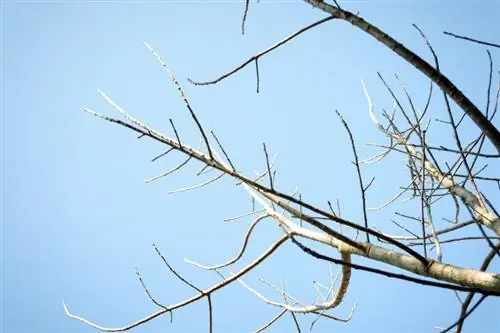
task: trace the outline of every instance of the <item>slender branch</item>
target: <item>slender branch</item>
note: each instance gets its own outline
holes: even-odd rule
[[[442,32],[446,35],[448,35],[456,38],[465,40],[480,44],[490,46],[497,48],[500,48],[500,44],[490,43],[492,42],[487,42],[464,36],[458,35],[450,32],[444,31]]]
[[[467,310],[474,297],[475,293],[471,292],[467,296],[465,300],[462,304],[460,316],[460,317],[459,321],[453,326],[457,325],[457,329],[456,332],[459,333],[462,331],[464,320],[466,317]],[[486,271],[486,270],[494,257],[495,257],[496,252],[493,248],[484,260],[483,263],[480,268],[480,271]],[[500,241],[496,246],[496,250],[500,249]]]
[[[209,288],[201,291],[199,294],[175,304],[169,306],[126,326],[118,327],[114,328],[101,326],[83,317],[75,315],[69,311],[64,301],[63,302],[63,306],[66,313],[70,318],[78,320],[92,327],[105,332],[123,332],[139,326],[156,318],[166,313],[182,307],[186,306],[199,300],[207,295],[211,294],[235,281],[252,270],[266,259],[272,254],[289,239],[289,235],[284,235],[279,239],[267,250],[251,263],[244,267],[239,272],[217,284],[216,284]]]
[[[454,323],[447,328],[442,331],[441,333],[446,333],[450,331],[454,327],[458,324],[462,322],[471,314],[475,311],[482,302],[486,299],[488,295],[487,294],[483,294],[476,304],[468,311],[462,316]]]
[[[150,44],[145,41],[143,42],[149,50],[157,59],[161,65],[165,70],[169,76],[171,80],[176,87],[178,91],[192,118],[196,124],[202,136],[208,151],[211,161],[213,158],[210,144],[203,128],[189,102],[183,90],[169,68],[163,60],[163,58],[154,50]]]
[[[305,27],[295,32],[289,36],[270,47],[256,54],[243,63],[238,66],[232,70],[228,72],[213,80],[209,81],[199,82],[188,79],[189,82],[193,84],[198,86],[205,85],[212,85],[217,83],[233,75],[245,67],[252,62],[255,61],[261,57],[274,50],[296,37],[305,32],[321,24],[333,19],[334,17],[328,16]],[[258,67],[256,62],[256,66],[258,70]]]
[[[251,225],[248,230],[245,236],[243,244],[238,254],[232,259],[225,263],[217,265],[211,266],[205,266],[188,259],[185,259],[186,262],[191,264],[199,268],[207,270],[217,270],[231,265],[237,262],[243,255],[247,247],[248,242],[253,231],[257,224],[261,221],[270,216],[271,215],[265,214],[256,218]]]
[[[352,133],[347,123],[338,111],[335,111],[341,120],[349,136],[354,157],[354,163],[356,168],[358,179],[359,184],[361,191],[361,195],[363,211],[363,216],[365,228],[368,229],[367,206],[366,208],[366,190],[364,186],[358,157],[356,147]],[[368,233],[366,233],[366,237],[367,243],[370,243],[370,238]]]
[[[249,6],[249,0],[245,0],[245,7],[243,16],[241,24],[241,31],[242,35],[245,35],[245,25],[248,12]]]

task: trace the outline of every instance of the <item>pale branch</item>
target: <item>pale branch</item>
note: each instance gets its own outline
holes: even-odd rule
[[[289,235],[284,235],[270,246],[270,247],[255,260],[243,268],[236,274],[218,283],[207,289],[203,290],[198,294],[175,304],[170,305],[137,321],[125,326],[117,327],[109,327],[101,326],[83,317],[75,315],[68,309],[64,301],[63,302],[63,306],[66,313],[69,317],[80,321],[92,327],[104,332],[121,332],[126,331],[150,321],[166,313],[193,303],[213,293],[235,281],[249,272],[265,260],[289,239]]]
[[[188,156],[184,161],[177,166],[161,174],[144,180],[145,183],[149,183],[159,179],[167,176],[179,170],[186,165],[191,160],[192,156]]]
[[[427,219],[426,221],[429,225],[431,229],[432,236],[431,238],[436,249],[436,253],[437,259],[438,262],[442,262],[442,254],[441,243],[436,231],[432,216],[432,212],[430,206],[430,204],[426,203],[427,215]],[[426,234],[424,228],[423,238]],[[424,247],[425,245],[425,240],[424,242]],[[424,222],[423,220],[422,223]]]
[[[180,94],[181,98],[186,106],[192,118],[196,124],[202,136],[208,151],[209,156],[213,161],[213,158],[210,144],[203,128],[189,102],[182,88],[169,68],[163,60],[163,59],[152,47],[148,42],[144,41],[144,44],[157,59],[168,75]]]
[[[488,211],[481,203],[479,199],[472,193],[465,188],[456,184],[452,178],[441,172],[428,160],[423,160],[422,154],[417,150],[415,146],[408,142],[407,139],[400,134],[395,132],[391,132],[384,129],[374,115],[371,99],[363,82],[363,86],[368,103],[368,111],[370,116],[378,129],[382,131],[386,135],[394,137],[398,142],[398,144],[404,146],[405,148],[412,157],[422,161],[422,164],[428,172],[428,174],[441,184],[452,194],[460,198],[475,214],[475,216],[480,223],[491,229],[498,235],[500,235],[500,218],[493,213]]]
[[[206,140],[205,142],[209,150],[209,156],[186,145],[176,136],[177,140],[168,137],[152,129],[148,126],[134,119],[121,109],[116,108],[116,104],[107,98],[111,105],[127,118],[128,122],[104,116],[87,109],[85,110],[108,121],[128,128],[140,134],[167,145],[213,169],[216,169],[240,181],[247,190],[254,194],[253,199],[263,204],[269,214],[273,216],[286,234],[268,251],[266,257],[292,236],[302,237],[337,248],[344,255],[358,255],[389,264],[420,275],[450,282],[455,285],[413,278],[368,267],[363,268],[374,273],[454,290],[473,291],[498,296],[500,295],[500,281],[494,274],[465,269],[432,261],[423,257],[403,244],[375,231],[340,218],[334,214],[322,210],[299,199],[263,185],[259,182],[253,181],[236,171],[219,158],[215,159]],[[384,248],[365,243],[355,241],[336,232],[303,212],[303,208],[318,214],[322,217],[387,240],[411,255],[406,255]],[[169,306],[162,310],[126,327],[111,330],[124,330],[134,327],[165,313],[199,300],[235,280],[226,278],[220,283],[183,302]],[[297,226],[281,214],[277,213],[271,205],[265,202],[263,198],[267,199],[271,203],[276,204],[294,216],[323,231],[323,233],[314,231]],[[408,145],[406,141],[401,140],[401,134],[384,129],[377,121],[370,107],[370,115],[375,122],[386,134],[390,134],[400,144]],[[332,261],[349,268],[351,267],[363,269],[349,261]],[[69,316],[83,321],[97,328],[103,328],[82,318],[73,315],[67,311]],[[200,130],[203,138],[203,132],[193,110],[188,107]],[[254,261],[249,270],[266,258]],[[247,272],[244,268],[239,274],[243,275]],[[294,208],[290,204],[298,205],[299,209]],[[396,126],[392,125],[393,131],[397,131]],[[281,198],[291,203],[285,203]],[[268,174],[272,170],[268,167]],[[185,103],[189,104],[186,98]]]
[[[417,253],[401,243],[370,229],[370,234],[384,239],[412,254],[413,258],[386,249],[373,246],[369,246],[369,251],[363,250],[367,245],[360,245],[351,249],[352,253],[369,257],[375,260],[384,262],[418,274],[455,283],[469,285],[487,290],[500,290],[500,281],[495,280],[490,273],[486,273],[482,276],[476,276],[478,272],[471,270],[465,270],[457,267],[450,268],[434,262],[428,271],[427,259],[423,258]],[[179,146],[177,142],[151,129],[140,128],[116,119],[90,112],[110,122],[126,127],[175,148],[184,153],[192,156],[196,159],[215,168],[226,172],[233,177],[258,190],[263,195],[267,193],[267,197],[272,193],[270,189],[245,177],[238,173],[234,173],[231,169],[223,167],[220,163],[215,162],[202,153],[184,145]],[[302,232],[311,239],[320,239],[323,243],[337,247],[341,244],[334,238],[345,239],[351,243],[354,243],[344,236],[340,235],[324,225],[319,223],[305,215],[301,215],[300,210],[290,210],[294,214],[324,231],[327,234],[315,233],[311,234],[310,229]],[[275,190],[273,194],[276,204],[276,197],[280,197],[290,201],[339,223],[364,231],[365,228],[321,210],[302,201]],[[280,201],[281,205],[285,204]]]
[[[497,290],[486,291],[480,287],[479,288],[432,281],[413,277],[401,274],[398,274],[362,265],[344,262],[343,260],[333,258],[322,254],[304,245],[292,237],[292,242],[298,246],[304,252],[316,258],[341,265],[347,265],[353,268],[388,277],[411,282],[423,285],[452,290],[474,292],[482,293],[483,295],[500,296],[500,288],[496,287]],[[446,273],[451,273],[450,269],[453,265],[443,265],[437,262],[434,262],[429,271],[434,267],[439,266],[438,271],[450,270]],[[496,284],[500,284],[498,277],[494,274],[490,274],[490,281]],[[449,281],[457,278],[450,275],[444,280],[441,275],[441,280]],[[479,272],[472,270],[468,271],[477,273]],[[477,277],[471,278],[476,280]],[[393,261],[391,264],[395,266]]]
[[[391,148],[389,148],[384,151],[373,156],[364,160],[359,161],[359,163],[366,164],[371,164],[376,163],[380,161],[390,154]]]
[[[483,290],[480,292],[493,292],[497,295],[500,295],[500,280],[492,273],[484,273],[434,261],[430,259],[429,264],[423,264],[417,257],[401,254],[391,250],[371,244],[361,242],[357,242],[363,250],[340,241],[333,236],[298,227],[294,224],[293,229],[296,235],[334,247],[340,250],[388,264],[419,275],[459,285],[456,290],[469,290],[466,288],[472,288],[476,290]],[[392,277],[396,277],[403,276],[402,279],[414,282],[424,281],[425,285],[428,281],[432,285],[454,290],[455,286],[432,281],[423,280],[419,279],[398,274],[392,276],[390,272],[384,272],[380,274]],[[289,207],[286,209],[293,215],[298,216],[300,212]],[[273,202],[282,207],[286,207],[286,204],[274,198]],[[303,217],[306,222],[310,217],[304,215]],[[375,272],[371,267],[366,269]],[[273,214],[279,218],[285,218],[275,214]],[[259,203],[263,199],[256,199]],[[268,205],[264,202],[263,206]],[[334,262],[338,264],[342,262]]]
[[[429,205],[425,195],[426,194],[425,187],[425,167],[421,167],[421,187],[420,191],[421,199],[421,219],[422,237],[426,236],[425,221],[425,207],[428,207],[427,211],[430,213]],[[425,146],[425,131],[422,135],[421,143],[425,147],[422,150],[422,164],[424,165],[426,161]],[[426,243],[424,240],[423,245],[424,250],[424,254],[427,258],[427,252]],[[433,233],[434,235],[433,240],[437,239],[434,229]],[[440,252],[439,242],[437,243],[437,246]],[[413,163],[413,159],[408,155]],[[429,218],[432,224],[432,221],[430,217]],[[438,261],[442,261],[439,258]]]
[[[269,165],[269,169],[265,168],[267,169],[263,172],[259,174],[256,170],[255,173],[257,177],[258,178],[253,179],[254,182],[258,182],[268,174],[269,170],[271,170],[274,166],[275,162],[276,162],[279,155],[280,154],[276,153],[271,161]],[[241,185],[242,182],[238,182],[237,185]]]
[[[267,329],[280,319],[282,316],[288,312],[286,309],[282,309],[277,315],[268,322],[256,330],[255,329],[254,333],[258,333],[262,332]]]
[[[260,191],[261,194],[272,202],[285,209],[292,215],[303,220],[321,230],[340,241],[336,247],[344,243],[356,249],[357,254],[362,254],[367,255],[371,248],[367,243],[356,242],[345,236],[320,223],[310,216],[282,201],[274,195]],[[429,260],[403,244],[388,237],[379,232],[363,227],[341,218],[341,217],[332,215],[331,219],[340,223],[343,225],[351,227],[360,231],[366,232],[387,242],[398,247],[406,252],[416,259],[425,267],[429,264]]]
[[[216,181],[225,175],[227,175],[223,172],[218,175],[214,177],[213,178],[198,184],[182,188],[168,191],[169,194],[173,194],[177,193],[184,192],[200,188],[210,184]]]
[[[413,184],[413,183],[416,178],[417,177],[414,177],[408,186],[405,187],[395,195],[386,202],[376,207],[371,207],[367,209],[370,211],[375,211],[380,210],[388,206],[400,197],[406,192],[410,189],[410,185]]]
[[[321,303],[317,303],[309,305],[297,307],[298,306],[292,306],[286,303],[281,303],[270,300],[265,297],[254,289],[248,286],[242,279],[237,279],[244,287],[266,303],[270,305],[284,309],[290,312],[299,313],[313,313],[321,311],[334,309],[336,307],[340,304],[346,292],[350,277],[349,273],[349,277],[343,278],[346,282],[340,286],[335,297],[328,301]],[[346,266],[342,266],[346,268],[350,272],[350,268]],[[340,289],[344,287],[346,289]]]
[[[188,158],[179,165],[159,176],[145,180],[149,182],[180,170],[192,160],[200,161],[204,166],[197,176],[208,170],[218,170],[221,174],[200,184],[169,192],[173,193],[199,188],[228,175],[241,184],[250,195],[253,203],[258,202],[264,209],[227,220],[231,220],[252,214],[266,212],[254,220],[246,233],[242,246],[236,257],[221,265],[205,266],[186,260],[199,268],[213,270],[222,277],[222,281],[204,290],[195,286],[174,270],[155,246],[157,253],[175,276],[196,291],[196,295],[178,303],[166,306],[158,302],[147,288],[138,270],[137,276],[150,300],[162,309],[134,323],[119,328],[107,328],[70,313],[63,301],[64,308],[67,315],[102,331],[125,331],[143,324],[159,316],[185,306],[206,297],[208,302],[209,332],[213,332],[213,312],[212,297],[213,293],[237,280],[267,303],[282,308],[276,317],[258,330],[266,329],[287,312],[291,313],[299,331],[298,323],[294,313],[309,313],[333,319],[340,320],[323,312],[339,306],[347,292],[352,268],[406,281],[457,291],[464,291],[472,293],[481,293],[483,298],[467,312],[468,302],[462,303],[462,312],[458,321],[450,329],[456,325],[462,325],[464,319],[488,296],[500,296],[500,279],[498,274],[485,272],[487,266],[478,271],[441,263],[440,243],[471,239],[475,237],[456,238],[440,242],[438,235],[456,230],[475,221],[437,231],[433,225],[431,205],[445,196],[440,192],[444,188],[457,205],[456,220],[459,214],[458,199],[462,200],[474,219],[486,240],[493,246],[491,240],[499,237],[488,237],[484,230],[483,225],[500,235],[500,220],[494,207],[487,208],[483,200],[491,206],[490,202],[478,189],[473,179],[480,179],[474,167],[478,157],[496,157],[500,155],[481,153],[486,136],[500,152],[500,134],[492,122],[497,106],[489,118],[492,66],[490,53],[490,77],[486,116],[445,76],[440,71],[437,56],[422,31],[416,26],[432,52],[436,63],[436,68],[371,24],[354,14],[344,10],[334,1],[337,7],[315,0],[304,0],[331,15],[300,30],[272,46],[255,55],[241,65],[212,81],[198,82],[189,81],[196,85],[215,84],[235,74],[254,61],[256,68],[258,94],[260,83],[258,63],[259,58],[283,45],[307,30],[333,19],[342,19],[361,29],[388,47],[423,73],[442,89],[450,119],[458,149],[451,152],[460,154],[460,158],[446,172],[442,171],[431,151],[436,149],[425,142],[425,124],[421,124],[429,106],[432,93],[432,81],[425,110],[418,115],[412,99],[404,85],[402,87],[414,117],[414,121],[379,74],[394,99],[394,110],[398,107],[409,124],[409,128],[398,129],[394,121],[395,111],[392,116],[383,111],[389,123],[386,128],[380,124],[374,114],[372,104],[364,83],[363,88],[368,100],[370,116],[378,129],[388,136],[390,143],[386,150],[364,161],[359,161],[352,133],[342,117],[342,121],[348,132],[351,142],[361,190],[365,226],[340,218],[330,207],[331,213],[298,198],[275,189],[275,173],[272,169],[275,158],[271,163],[264,143],[264,149],[267,170],[252,180],[236,170],[223,147],[212,130],[212,135],[225,156],[225,161],[213,150],[200,122],[178,82],[159,54],[145,41],[146,46],[158,60],[177,89],[201,135],[200,148],[194,149],[182,142],[173,123],[169,118],[175,138],[168,137],[129,115],[100,90],[101,96],[116,110],[125,117],[126,121],[108,117],[85,108],[86,112],[139,133],[139,138],[147,137],[171,147],[166,152],[154,158],[153,162],[175,149]],[[425,247],[430,237],[437,249],[439,263],[420,254],[398,240],[393,237],[368,227],[365,193],[374,180],[364,187],[359,164],[379,162],[394,150],[407,155],[412,182],[388,205],[410,188],[414,190],[411,200],[420,194],[422,206],[421,222],[424,229],[421,236],[403,237],[398,239],[420,239]],[[306,306],[295,300],[283,290],[284,303],[270,301],[240,280],[245,274],[254,269],[289,239],[304,252],[318,259],[342,265],[342,280],[334,297],[333,293],[335,282],[328,288],[320,284],[314,284],[319,296],[314,304]],[[267,217],[272,217],[284,233],[271,247],[252,262],[230,278],[225,278],[218,269],[234,264],[242,258],[255,226]],[[352,263],[351,258],[352,254],[388,264],[419,275],[449,283],[432,281]],[[464,147],[460,141],[457,130],[466,115],[470,116],[482,132],[477,139]],[[330,220],[338,223],[339,227],[346,226],[366,233],[367,242],[359,242],[356,237],[350,238],[322,223],[318,220]],[[299,237],[335,248],[340,252],[341,259],[336,259],[322,254],[298,242]],[[465,113],[456,124],[447,97],[454,100]],[[387,248],[371,244],[369,234],[381,241],[392,244],[408,254],[403,254]],[[463,166],[468,173],[460,177],[469,179],[476,193],[467,190],[465,186],[467,179],[457,183],[455,179]],[[420,139],[420,145],[410,144],[410,138],[415,133]],[[249,4],[246,0],[242,28],[243,35]],[[431,234],[425,233],[425,222],[431,225]],[[489,260],[500,253],[497,244]],[[312,230],[302,227],[302,221],[317,229]],[[207,147],[208,155],[201,151],[203,141]],[[266,174],[269,178],[269,186],[261,180]],[[318,286],[325,288],[328,292],[325,298]],[[467,159],[469,154],[475,158],[469,166]],[[300,225],[291,221],[300,218]],[[311,212],[321,215],[312,218]],[[281,208],[282,212],[276,210],[275,205]],[[451,151],[441,147],[441,151]]]
[[[246,213],[235,216],[230,217],[223,220],[224,222],[228,222],[243,218],[244,217],[260,213],[265,212],[265,209],[260,209],[262,210],[253,211]]]
[[[266,213],[266,214],[258,216],[252,223],[245,235],[244,241],[242,246],[240,250],[236,256],[232,259],[225,263],[217,265],[211,266],[206,266],[193,261],[186,258],[184,260],[188,263],[193,265],[199,268],[207,270],[217,270],[231,265],[237,262],[243,255],[247,247],[248,242],[253,231],[257,224],[266,218],[270,217],[270,215]]]
[[[441,238],[439,241],[440,244],[448,244],[462,241],[475,240],[484,240],[484,236],[466,236],[462,237],[458,237],[450,239],[442,240]],[[423,242],[412,242],[408,243],[408,246],[418,246],[423,244]],[[490,236],[492,237],[488,237],[492,240],[500,240],[500,237]],[[432,242],[427,242],[428,245],[432,245],[434,243]],[[493,249],[492,250],[494,253]]]

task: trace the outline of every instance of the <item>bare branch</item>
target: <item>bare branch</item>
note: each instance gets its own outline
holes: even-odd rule
[[[190,114],[192,118],[195,122],[202,136],[208,151],[209,157],[213,160],[211,149],[208,139],[204,131],[202,126],[194,112],[183,90],[176,79],[171,71],[167,66],[160,55],[154,50],[148,42],[144,41],[144,43],[147,47],[157,59],[161,65],[165,70],[169,76],[171,80],[176,87],[180,94],[181,98],[188,109]]]
[[[354,163],[356,168],[359,184],[361,191],[361,195],[363,211],[363,215],[365,227],[368,229],[368,220],[367,216],[366,197],[366,190],[364,186],[360,168],[359,161],[354,140],[352,133],[347,123],[338,111],[335,111],[341,120],[345,128],[348,133],[351,144],[352,149],[354,156]],[[369,233],[366,234],[367,243],[370,243]]]
[[[173,194],[177,193],[184,192],[200,188],[210,184],[216,181],[226,175],[224,172],[221,172],[220,174],[213,178],[201,183],[191,186],[174,190],[169,190],[168,192],[169,194]]]
[[[296,37],[304,32],[317,26],[333,19],[333,17],[329,16],[304,27],[282,40],[270,47],[258,53],[250,58],[249,59],[232,70],[213,80],[209,81],[199,82],[188,79],[188,81],[195,85],[210,85],[218,83],[223,80],[233,75],[245,67],[253,61],[257,62],[259,58],[274,50]],[[258,70],[258,66],[256,63],[256,67]],[[257,90],[259,89],[257,85]]]
[[[267,250],[251,263],[232,276],[213,286],[207,289],[203,290],[197,295],[167,307],[137,321],[125,326],[113,328],[101,326],[89,320],[71,313],[63,300],[63,306],[66,313],[69,317],[80,321],[92,327],[105,332],[119,332],[126,331],[150,321],[166,313],[188,305],[197,301],[206,296],[211,294],[235,281],[252,270],[267,258],[289,239],[289,235],[284,235],[279,239]]]
[[[237,262],[243,255],[245,251],[251,234],[255,227],[258,223],[266,218],[270,217],[269,213],[268,214],[261,215],[255,219],[249,228],[245,236],[243,244],[239,252],[236,257],[223,264],[212,266],[208,266],[202,265],[191,260],[185,258],[184,260],[188,263],[200,268],[207,270],[217,270],[231,265]]]
[[[446,35],[448,35],[456,38],[465,40],[480,44],[494,47],[496,48],[500,48],[500,45],[498,44],[487,42],[479,40],[464,36],[461,36],[450,32],[444,31],[442,32]]]
[[[431,176],[451,192],[450,193],[462,199],[467,206],[471,208],[479,222],[491,229],[498,235],[500,235],[500,219],[492,213],[487,211],[481,204],[479,199],[472,193],[463,187],[458,185],[449,177],[441,172],[428,160],[423,160],[422,164],[426,169],[429,175]],[[422,154],[417,151],[415,147],[406,140],[401,134],[389,132],[384,129],[376,119],[372,110],[371,100],[365,88],[365,93],[367,97],[369,108],[369,113],[376,126],[386,135],[395,137],[398,141],[399,144],[403,145],[408,152],[408,154],[417,159],[422,160]]]
[[[241,31],[242,35],[245,35],[245,25],[248,12],[249,6],[249,0],[245,0],[245,7],[243,16],[241,24]]]

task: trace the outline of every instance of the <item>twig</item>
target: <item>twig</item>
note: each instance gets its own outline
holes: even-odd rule
[[[160,158],[165,156],[173,150],[175,149],[173,148],[171,148],[169,149],[163,153],[157,156],[150,161],[153,162],[154,162]]]
[[[286,309],[282,309],[277,315],[264,325],[258,329],[254,331],[254,333],[258,333],[262,332],[268,328],[284,315],[287,311],[288,312]]]
[[[174,190],[169,190],[168,192],[169,194],[173,194],[177,193],[184,192],[200,188],[210,184],[216,181],[226,175],[224,172],[221,172],[220,174],[213,178],[201,183],[187,187],[182,188]]]
[[[469,306],[472,301],[475,294],[471,292],[467,296],[461,307],[460,319],[459,320],[455,325],[457,325],[457,333],[461,333],[463,326],[465,317]],[[483,263],[480,268],[481,271],[486,271],[486,270],[494,257],[495,257],[496,252],[492,249],[484,260]],[[500,242],[496,244],[496,249],[500,249]]]
[[[256,218],[251,225],[248,230],[245,236],[243,244],[238,254],[232,259],[225,263],[217,265],[212,266],[208,266],[202,265],[191,260],[185,258],[184,260],[189,263],[199,268],[207,270],[217,270],[231,265],[238,261],[243,255],[245,251],[250,237],[252,232],[257,224],[264,219],[270,217],[267,213]]]
[[[252,270],[266,259],[272,254],[289,239],[289,235],[284,235],[270,246],[271,247],[263,253],[255,260],[240,270],[239,272],[217,284],[216,284],[209,288],[201,291],[199,294],[175,304],[169,306],[128,325],[120,327],[113,328],[101,326],[83,317],[75,315],[69,311],[64,301],[63,300],[63,305],[65,312],[69,317],[80,321],[92,327],[105,332],[121,332],[126,331],[150,321],[170,311],[186,306],[199,300],[207,295],[211,294],[235,281],[247,273]]]
[[[178,133],[174,124],[171,118],[169,118],[169,121],[172,127],[176,138],[179,145],[180,146],[182,146],[181,141],[179,137]]]
[[[354,140],[352,133],[347,123],[338,111],[335,111],[341,120],[349,136],[354,157],[354,163],[356,168],[359,184],[361,190],[361,194],[363,211],[363,215],[365,227],[368,229],[367,206],[366,208],[366,190],[364,186],[360,168],[359,161]],[[367,243],[370,243],[370,238],[368,233],[366,233],[366,237]]]
[[[226,218],[222,221],[226,222],[229,222],[235,220],[240,219],[247,216],[253,215],[259,213],[265,212],[265,209],[260,209],[262,210],[253,211],[246,213],[231,217],[227,218]]]
[[[271,171],[268,154],[265,143],[263,143],[263,149],[265,156],[267,169],[267,173],[269,177],[269,181],[271,190],[274,191],[274,184]]]
[[[488,295],[484,294],[483,294],[476,304],[468,311],[462,316],[454,323],[447,328],[442,331],[441,333],[446,333],[450,331],[454,327],[461,322],[462,322],[471,314],[475,311],[482,302],[486,299]]]
[[[149,183],[151,182],[159,179],[173,173],[174,172],[179,170],[184,166],[191,160],[192,156],[188,156],[185,161],[181,163],[177,166],[161,174],[144,180],[145,183]]]
[[[161,65],[165,70],[169,76],[171,80],[176,87],[180,94],[181,98],[186,106],[192,118],[195,122],[202,136],[208,151],[208,154],[211,160],[214,160],[213,157],[210,144],[201,124],[198,119],[187,98],[183,90],[176,79],[171,71],[167,66],[160,55],[154,50],[148,42],[144,41],[145,46],[148,48],[157,59]]]
[[[232,70],[213,80],[209,81],[199,82],[188,79],[189,82],[193,84],[198,86],[205,85],[210,85],[215,84],[231,76],[245,67],[253,61],[257,61],[257,59],[274,50],[296,37],[302,33],[319,25],[333,19],[334,17],[328,16],[305,27],[299,30],[282,40],[270,47],[264,50],[253,56],[243,63],[238,66]]]
[[[494,43],[482,41],[468,37],[464,36],[461,36],[450,32],[444,31],[442,32],[446,35],[448,35],[456,38],[465,40],[480,44],[494,47],[499,48],[500,48],[500,45]]]
[[[245,3],[245,7],[243,16],[241,24],[241,31],[242,35],[245,35],[245,25],[248,12],[249,6],[249,0],[246,0]]]
[[[212,130],[211,129],[211,134],[212,134],[222,152],[230,165],[233,171],[237,171],[236,170],[232,162],[222,145],[219,140],[215,134],[216,133]]]
[[[151,301],[156,305],[162,308],[166,309],[166,306],[165,306],[156,300],[155,298],[146,286],[142,278],[139,270],[137,266],[136,269],[136,273],[137,277],[141,284],[144,290]]]

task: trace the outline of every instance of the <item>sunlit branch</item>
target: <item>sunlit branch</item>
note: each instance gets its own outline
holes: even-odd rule
[[[92,327],[105,332],[119,332],[126,331],[150,321],[166,313],[193,303],[211,294],[235,281],[249,272],[265,260],[289,239],[289,235],[284,235],[279,239],[267,250],[251,263],[246,266],[237,273],[217,284],[207,289],[203,290],[199,294],[175,304],[169,306],[137,321],[128,325],[114,328],[101,326],[83,317],[72,314],[63,301],[63,306],[66,313],[69,317],[80,321]]]
[[[238,254],[232,259],[225,263],[218,265],[211,266],[207,266],[200,264],[188,259],[185,259],[186,262],[191,264],[199,268],[207,270],[215,270],[223,268],[231,265],[237,262],[243,255],[246,249],[248,242],[253,231],[256,225],[261,221],[270,216],[271,215],[265,214],[256,218],[251,225],[248,230],[245,236],[243,244]]]

